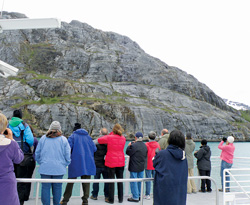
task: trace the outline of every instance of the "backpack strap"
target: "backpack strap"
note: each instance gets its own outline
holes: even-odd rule
[[[23,143],[25,143],[23,142],[23,135],[24,135],[24,131],[26,129],[27,126],[26,126],[26,123],[24,121],[22,123],[24,125],[24,130],[22,130],[19,128],[20,129],[20,137],[21,137],[21,150],[23,151]],[[29,146],[29,152],[32,153],[30,146],[28,145]],[[28,143],[27,144],[28,144]]]

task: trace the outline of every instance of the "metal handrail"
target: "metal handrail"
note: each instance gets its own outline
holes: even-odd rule
[[[234,175],[233,176],[232,171],[250,171],[250,168],[242,168],[240,169],[233,168],[229,169],[224,169],[223,172],[223,180],[224,178],[223,183],[223,204],[227,203],[226,202],[225,199],[225,195],[227,195],[226,190],[226,188],[230,188],[231,187],[231,183],[229,187],[226,187],[226,182],[230,182],[225,180],[227,179],[225,178],[230,177],[233,179],[233,183],[234,182],[238,185],[237,187],[243,192],[234,192],[234,194],[244,193],[243,194],[248,198],[246,199],[250,199],[250,195],[248,193],[244,188],[245,187],[250,187],[248,186],[243,186],[239,183],[243,183],[247,182],[247,180],[243,181],[240,181],[235,178],[237,176],[243,176],[245,175]],[[246,174],[245,176],[250,176],[247,174]]]
[[[145,181],[152,181],[155,179],[153,178],[136,178],[130,179],[132,178],[126,179],[39,179],[21,178],[17,178],[17,182],[19,182],[23,183],[28,182],[32,183],[37,182],[36,195],[35,204],[38,205],[39,191],[40,183],[101,183],[120,182],[141,182],[140,204],[143,205],[143,192],[144,187],[143,185]],[[216,182],[213,178],[206,176],[191,176],[193,177],[188,177],[188,179],[208,179],[212,181],[215,185],[216,189],[216,205],[219,205],[219,194]]]
[[[207,176],[193,176],[191,177],[191,176],[187,178],[189,179],[208,179],[212,181],[214,183],[215,187],[216,191],[215,189],[216,195],[216,205],[219,205],[219,192],[216,181],[212,178]]]
[[[37,182],[36,197],[35,201],[37,202],[34,204],[38,205],[38,201],[39,193],[40,183],[101,183],[120,182],[142,182],[141,185],[141,189],[140,198],[141,196],[140,204],[142,205],[143,203],[143,182],[147,181],[151,181],[154,179],[152,178],[136,178],[130,179],[132,178],[126,179],[39,179],[21,178],[16,178],[17,182],[25,183],[26,182],[32,183]]]

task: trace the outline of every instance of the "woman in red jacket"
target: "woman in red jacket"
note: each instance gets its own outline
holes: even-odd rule
[[[105,159],[105,166],[107,166],[108,172],[108,176],[110,179],[114,179],[116,174],[116,178],[123,178],[123,175],[125,163],[125,158],[124,149],[126,141],[125,137],[123,136],[122,135],[123,130],[120,124],[116,124],[113,128],[113,132],[112,132],[108,135],[98,138],[98,143],[101,144],[107,144],[107,153]],[[109,196],[108,200],[104,200],[108,203],[114,204],[114,183],[110,183],[109,186]],[[119,181],[118,186],[118,197],[119,203],[123,203],[123,183]]]

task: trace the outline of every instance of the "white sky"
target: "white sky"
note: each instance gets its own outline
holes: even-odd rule
[[[169,65],[177,67],[192,75],[212,89],[219,96],[233,101],[240,102],[250,105],[249,81],[250,77],[250,0],[72,0],[68,1],[58,0],[0,0],[1,6],[4,11],[22,13],[31,18],[50,18],[55,17],[69,23],[72,20],[78,20],[88,24],[95,28],[105,31],[112,31],[129,37],[138,43],[145,52],[160,59]]]

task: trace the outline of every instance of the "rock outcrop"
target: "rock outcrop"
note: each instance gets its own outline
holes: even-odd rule
[[[114,123],[120,123],[124,128],[126,136],[131,132],[142,131],[146,136],[149,131],[154,130],[159,134],[164,127],[170,130],[179,129],[185,133],[191,131],[196,139],[206,138],[210,140],[216,140],[226,135],[234,134],[238,140],[248,140],[249,130],[246,126],[247,122],[241,116],[239,112],[226,105],[224,101],[204,84],[185,72],[175,67],[170,66],[160,60],[149,55],[142,50],[138,44],[127,37],[111,32],[105,32],[93,28],[85,23],[73,20],[70,24],[62,22],[62,29],[51,29],[4,31],[0,36],[0,59],[20,69],[18,76],[0,80],[0,110],[10,118],[14,109],[23,108],[26,120],[31,124],[40,135],[46,131],[53,120],[58,120],[62,125],[63,130],[66,136],[71,133],[75,122],[79,122],[93,137],[97,136],[101,127],[106,127],[111,131]],[[24,17],[24,14],[4,12],[3,18],[17,18]]]

